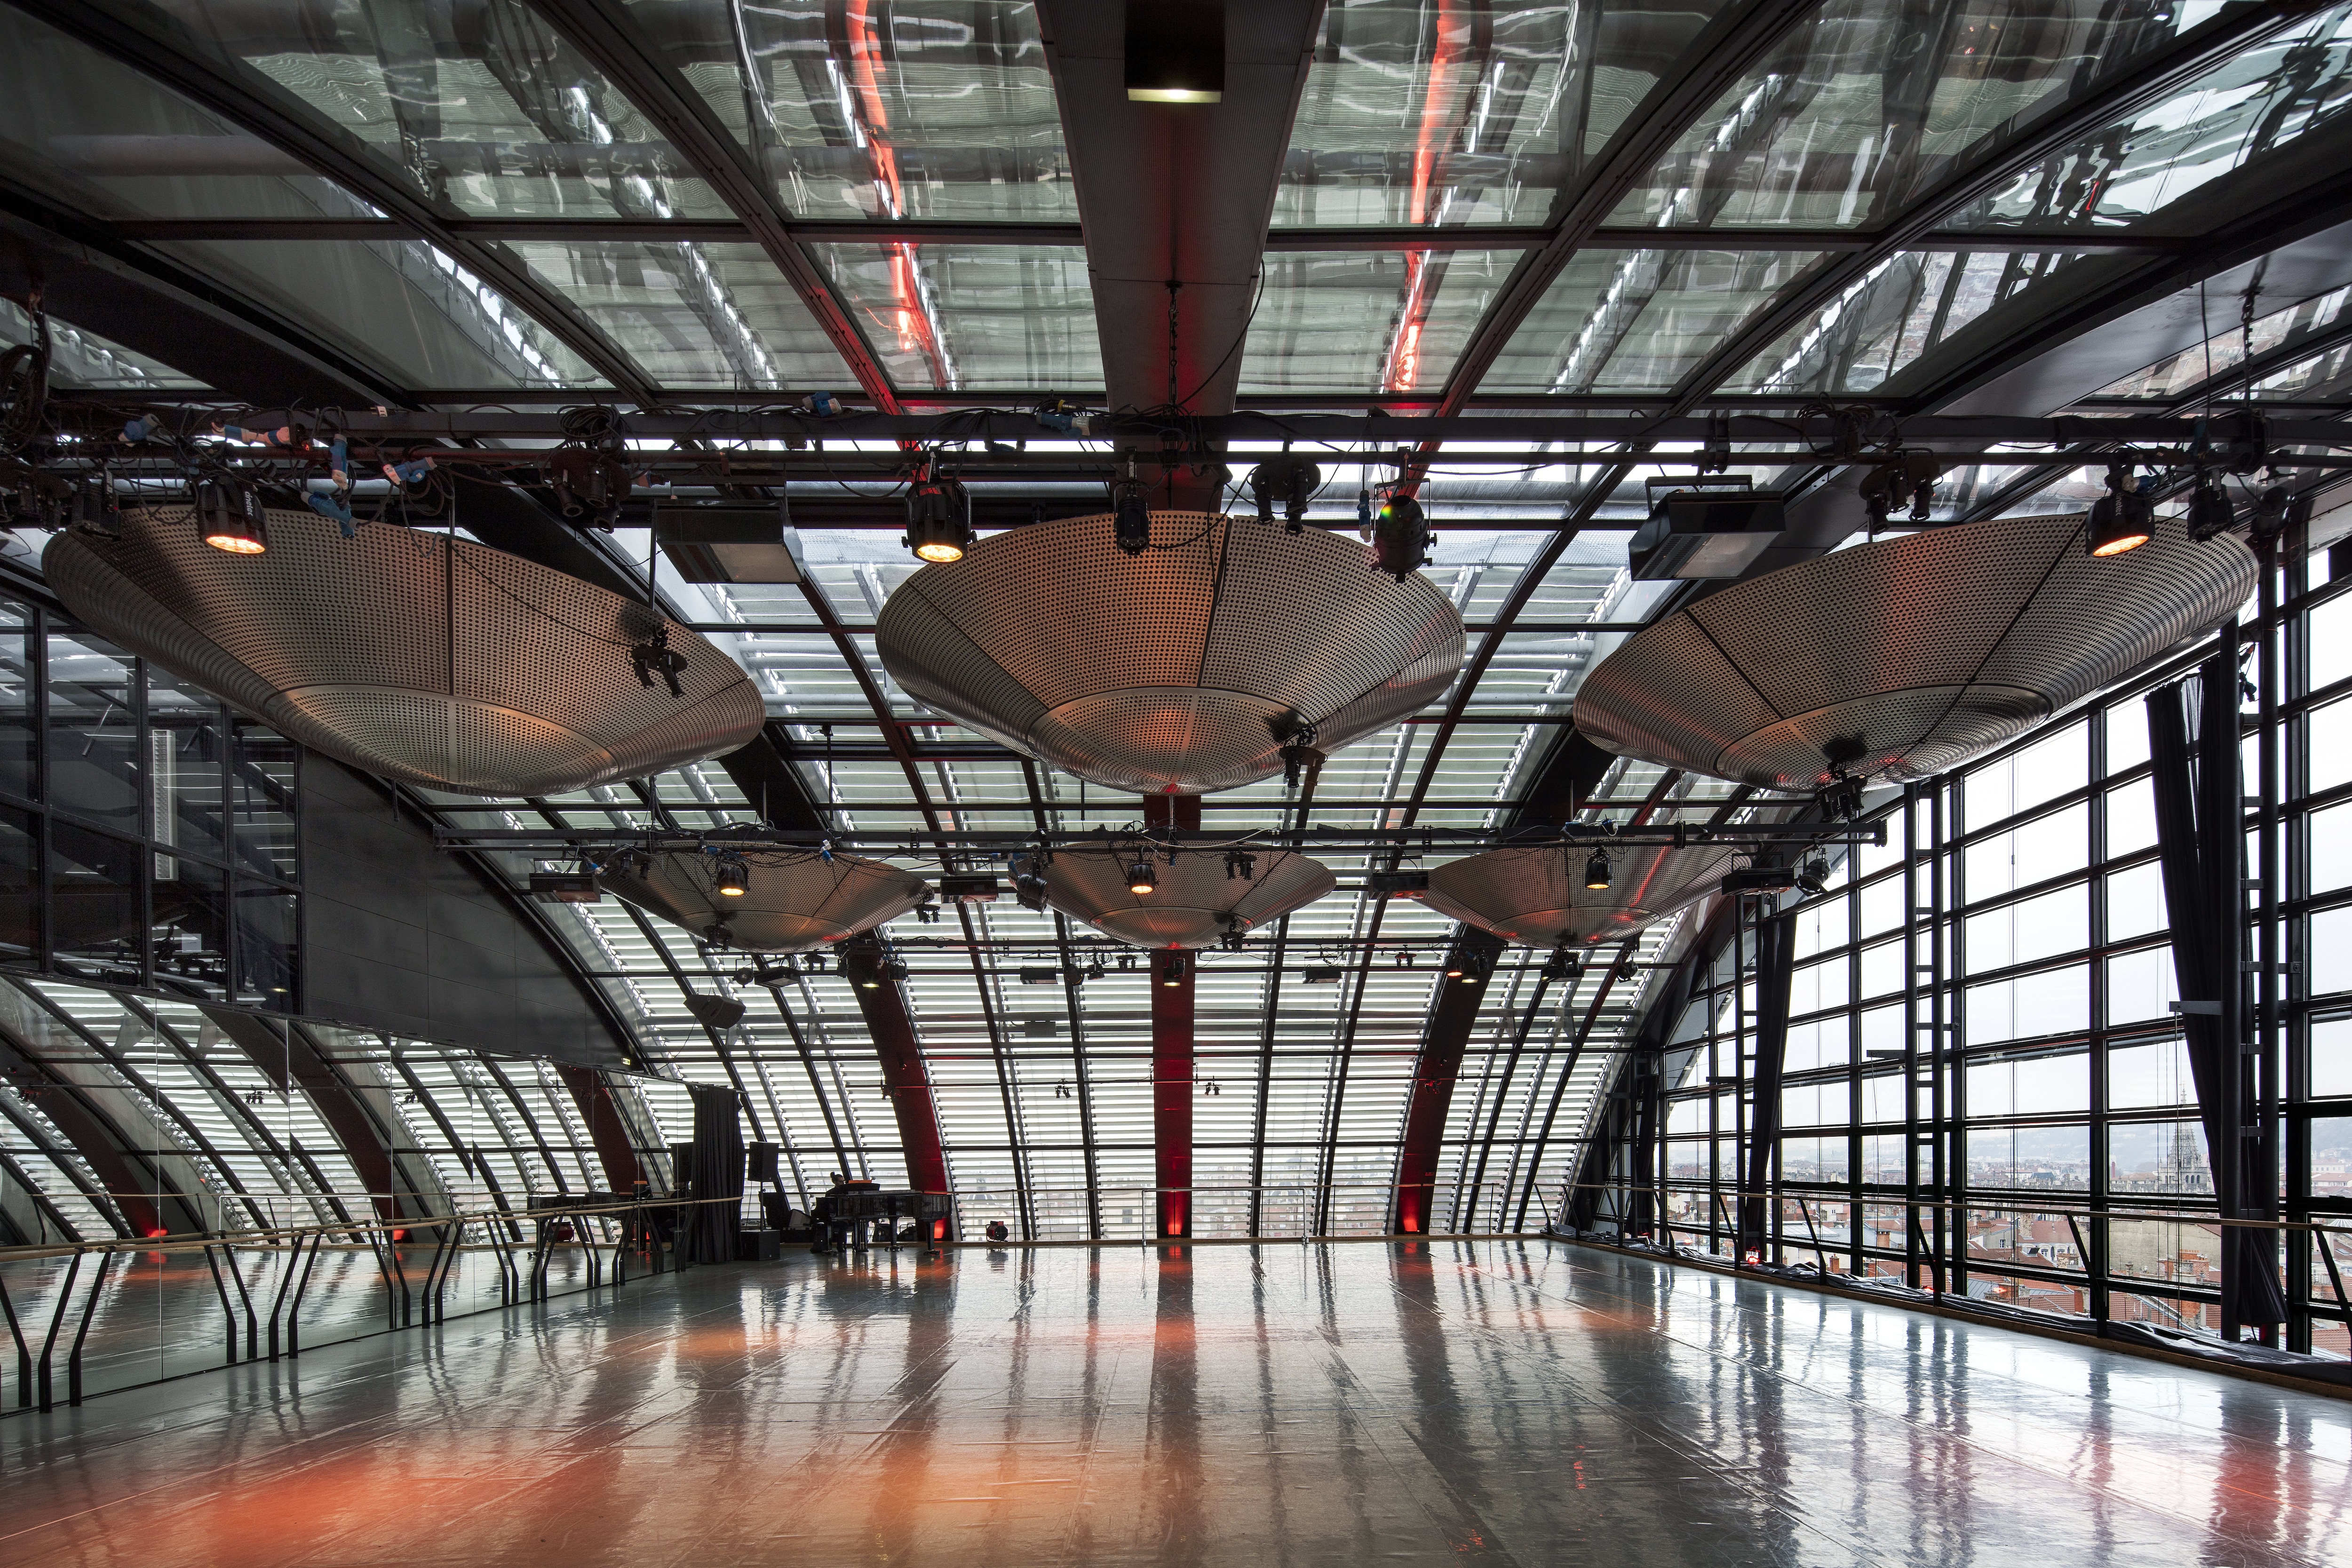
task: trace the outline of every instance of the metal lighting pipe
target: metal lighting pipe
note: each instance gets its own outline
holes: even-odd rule
[[[1826,451],[1800,417],[1747,414],[1648,417],[1579,413],[1410,417],[1244,412],[1186,419],[1183,435],[1212,440],[1329,444],[1341,464],[1393,464],[1402,444],[1435,439],[1488,444],[1629,447],[1642,443],[1726,441],[1735,447],[1783,445],[1818,460],[1870,462],[1877,453]],[[1045,424],[1030,413],[971,409],[936,415],[844,414],[828,418],[778,409],[617,412],[625,437],[658,441],[688,436],[716,442],[756,440],[1108,443],[1123,437],[1154,443],[1168,427],[1156,421],[1095,415],[1070,430]],[[2273,447],[2352,447],[2352,431],[2338,420],[2219,417],[2207,421],[2165,415],[2120,417],[1886,415],[1882,420],[1889,447],[1947,442],[2063,447],[2123,443],[2164,446],[2251,438]],[[66,429],[81,422],[113,435],[126,407],[152,409],[167,418],[184,413],[201,429],[233,412],[255,429],[291,425],[371,441],[566,439],[565,412],[486,408],[433,412],[252,408],[229,403],[163,403],[55,399],[51,407]],[[528,449],[435,454],[457,460],[529,462],[537,455]],[[856,456],[840,451],[790,456],[772,453],[777,468]],[[663,457],[708,465],[717,460],[711,453],[632,453],[632,463],[650,463]],[[1495,454],[1448,450],[1442,463],[1489,461]],[[2000,461],[2051,461],[2056,454],[1996,453]],[[1579,453],[1540,453],[1554,462],[1573,461]],[[868,455],[905,461],[903,451],[877,451]],[[1066,451],[1034,455],[1050,458],[1098,455]],[[730,478],[750,479],[753,470],[730,467]],[[982,452],[1000,459],[1030,454]]]
[[[942,840],[965,847],[1020,850],[1038,842],[1036,833],[949,829],[921,834],[849,834],[707,832],[610,829],[435,829],[436,845],[442,848],[492,847],[515,851],[541,847],[558,853],[595,846],[662,851],[696,851],[707,847],[817,853],[821,847],[908,854],[933,853]],[[1886,839],[1884,819],[1858,831],[1825,833],[1820,824],[1776,823],[1646,826],[1562,838],[1516,840],[1491,831],[1463,829],[1378,828],[1361,829],[1311,827],[1293,836],[1308,848],[1495,847],[1538,852],[1626,844],[1674,846],[1791,841],[1810,844],[1884,847]],[[1052,847],[1079,849],[1146,840],[1156,848],[1210,852],[1262,837],[1284,837],[1278,826],[1232,832],[1106,832],[1048,835]]]

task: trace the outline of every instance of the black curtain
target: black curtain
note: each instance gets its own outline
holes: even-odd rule
[[[1738,1214],[1739,1258],[1753,1248],[1769,1262],[1771,1199],[1770,1176],[1780,1128],[1781,1086],[1791,1002],[1794,947],[1793,916],[1768,913],[1757,922],[1757,986],[1756,1055],[1748,1082],[1753,1094],[1747,1162]]]
[[[2271,1180],[2259,1163],[2260,1106],[2242,973],[2245,949],[2244,838],[2238,672],[2232,638],[2225,637],[2222,651],[2206,663],[2196,679],[2159,689],[2147,698],[2160,858],[2187,1047],[2207,1142],[2218,1211],[2223,1217],[2264,1218]],[[2220,1248],[2222,1330],[2233,1341],[2240,1326],[2280,1324],[2288,1315],[2277,1276],[2278,1233],[2249,1227],[2225,1227]]]
[[[688,1195],[697,1200],[732,1198],[732,1202],[697,1202],[682,1231],[688,1261],[696,1263],[732,1262],[740,1223],[740,1205],[745,1188],[745,1147],[740,1131],[739,1096],[730,1087],[689,1085],[694,1112],[694,1136],[688,1164]]]

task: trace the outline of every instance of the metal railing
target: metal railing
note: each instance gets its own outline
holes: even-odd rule
[[[484,1205],[413,1219],[353,1218],[163,1236],[0,1247],[0,1308],[16,1357],[15,1399],[0,1394],[0,1411],[55,1408],[61,1372],[66,1403],[213,1366],[299,1357],[307,1337],[313,1346],[625,1283],[633,1258],[647,1274],[688,1267],[685,1212],[701,1204],[740,1205],[736,1197],[688,1200],[595,1194],[533,1199],[527,1211]],[[343,1203],[370,1203],[372,1195],[337,1194]]]

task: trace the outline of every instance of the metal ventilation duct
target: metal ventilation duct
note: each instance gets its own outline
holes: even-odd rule
[[[1601,663],[1585,680],[1573,703],[1577,729],[1609,751],[1760,787],[1815,789],[1840,774],[1866,781],[1921,779],[1945,771],[2036,725],[2185,640],[2211,631],[2252,594],[2259,575],[2252,552],[2233,537],[2192,543],[2178,520],[2159,519],[2150,543],[2104,561],[2084,554],[2083,516],[1994,520],[1858,546],[1733,584],[1643,630]]]
[[[1522,945],[1538,948],[1624,941],[1658,919],[1717,889],[1737,850],[1727,846],[1592,845],[1502,847],[1432,868],[1424,901],[1440,913]],[[1586,865],[1596,848],[1605,848],[1611,861],[1612,885],[1603,890],[1583,886]]]
[[[123,510],[115,540],[70,530],[49,542],[43,571],[68,608],[94,631],[217,695],[308,747],[371,773],[408,784],[477,795],[553,795],[618,778],[636,777],[736,749],[757,734],[765,717],[758,689],[730,658],[703,638],[641,605],[529,560],[443,535],[378,523],[344,541],[333,522],[308,510],[271,510],[266,553],[233,556],[203,544],[187,506]],[[684,696],[640,683],[631,649],[665,628]]]
[[[741,898],[722,896],[716,891],[717,859],[708,854],[663,854],[635,858],[632,868],[608,868],[602,880],[610,890],[722,948],[759,952],[797,952],[840,941],[909,911],[922,902],[929,889],[921,878],[878,861],[836,853],[829,863],[813,852],[772,856],[756,853],[745,857],[748,887]]]
[[[1256,850],[1252,879],[1228,877],[1223,855],[1213,851],[1181,853],[1173,863],[1152,857],[1157,886],[1147,894],[1130,892],[1126,869],[1135,855],[1108,847],[1060,848],[1045,871],[1048,901],[1056,909],[1117,939],[1137,946],[1197,948],[1215,944],[1232,917],[1246,928],[1286,914],[1332,892],[1337,881],[1328,868],[1313,858],[1290,851]]]
[[[1284,740],[1309,725],[1327,753],[1418,710],[1445,691],[1462,663],[1465,631],[1452,602],[1417,574],[1400,584],[1375,570],[1359,543],[1312,526],[1294,536],[1277,526],[1195,512],[1152,513],[1153,550],[1131,558],[1116,550],[1108,515],[1033,523],[979,542],[961,563],[921,568],[892,595],[877,618],[877,645],[887,669],[908,693],[979,731],[1097,784],[1145,794],[1196,794],[1244,785],[1279,771]]]

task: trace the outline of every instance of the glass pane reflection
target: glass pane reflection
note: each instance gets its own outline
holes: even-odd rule
[[[658,384],[684,388],[774,388],[835,382],[845,374],[836,351],[796,293],[758,245],[596,241],[518,243],[510,247],[537,278],[564,296]]]
[[[1274,222],[1283,226],[1538,224],[1546,221],[1606,142],[1662,79],[1669,79],[1690,43],[1722,7],[1718,0],[1683,0],[1668,5],[1563,5],[1555,0],[1499,0],[1480,6],[1431,5],[1421,0],[1335,0],[1326,8],[1286,158]]]
[[[1921,0],[1892,6],[1880,0],[1828,0],[1699,116],[1612,216],[1612,223],[1664,226],[1777,226],[1852,227],[1881,221],[1943,182],[1962,161],[1985,150],[1998,131],[2087,92],[2119,67],[2166,43],[2185,26],[2186,6],[2168,4],[2119,6],[2104,0]]]
[[[1486,391],[1578,393],[1620,391],[1667,391],[1819,258],[1815,251],[1647,250],[1585,250],[1576,255],[1532,310],[1481,384]]]
[[[916,0],[885,6],[823,0],[772,0],[749,6],[724,0],[629,0],[630,16],[765,171],[787,208],[810,217],[1072,221],[1077,213],[1059,115],[1034,6],[1027,0]]]
[[[1951,220],[1953,228],[2117,228],[2130,226],[2197,197],[2198,216],[2184,226],[2198,230],[2223,218],[2242,198],[2213,183],[2325,126],[2334,126],[2352,101],[2352,6],[2337,6],[2297,28],[2232,56],[2227,62],[2126,118],[2120,118],[2017,175],[2008,185]]]
[[[1786,332],[1721,388],[1737,392],[1863,393],[1873,390],[1987,313],[2026,291],[2082,258],[2074,254],[1904,252],[1882,261],[1821,310],[1811,320]]]
[[[1240,385],[1244,392],[1326,391],[1394,393],[1434,388],[1443,384],[1479,320],[1517,263],[1519,251],[1365,251],[1275,253],[1266,256],[1264,291],[1247,341]]]
[[[216,58],[252,89],[309,114],[327,134],[355,139],[382,162],[385,175],[453,211],[479,216],[657,218],[726,216],[729,211],[668,142],[538,10],[521,0],[370,0],[369,5],[271,7],[172,6],[173,41]]]
[[[70,208],[103,217],[172,218],[225,217],[346,218],[373,216],[373,209],[277,148],[135,70],[12,7],[0,7],[0,153],[11,178]]]
[[[159,242],[154,247],[223,282],[318,337],[415,388],[479,388],[603,385],[603,382],[575,353],[446,254],[422,241],[329,240],[226,240]]]
[[[837,244],[810,247],[848,302],[895,384],[903,387],[1086,390],[1103,386],[1099,340],[1085,254],[1080,247]]]

